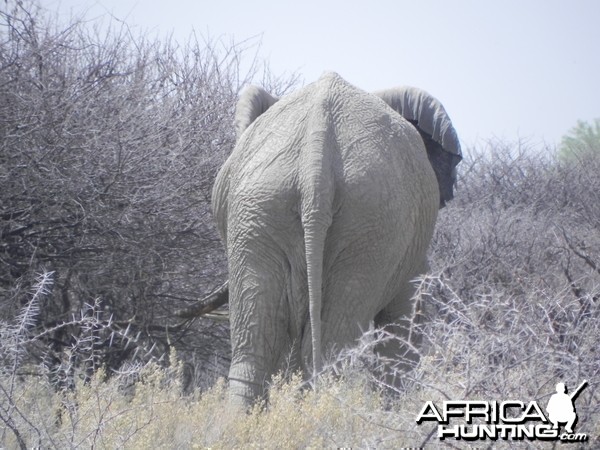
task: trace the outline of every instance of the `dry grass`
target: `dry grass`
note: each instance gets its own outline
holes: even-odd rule
[[[419,298],[436,311],[432,319],[420,326],[424,336],[423,357],[412,371],[402,373],[403,386],[397,389],[384,386],[379,377],[381,362],[374,352],[374,347],[384,339],[394,339],[377,330],[368,331],[357,347],[342,354],[319,380],[315,389],[295,374],[273,379],[268,404],[259,403],[248,413],[232,408],[227,402],[225,381],[221,379],[211,389],[184,394],[181,384],[183,365],[175,361],[168,367],[152,363],[139,367],[130,367],[109,378],[100,370],[87,382],[76,376],[72,389],[57,390],[47,378],[19,377],[13,389],[11,420],[27,445],[61,448],[258,448],[391,448],[439,445],[433,424],[416,425],[415,418],[426,401],[463,400],[536,400],[544,407],[557,381],[564,381],[572,387],[585,378],[591,384],[577,400],[579,423],[577,431],[586,433],[593,439],[600,435],[600,400],[596,387],[600,381],[600,372],[597,349],[600,344],[600,314],[597,301],[588,307],[572,297],[570,289],[550,295],[532,291],[527,301],[517,301],[513,295],[497,294],[479,297],[477,302],[465,303],[441,277],[427,277],[421,280]],[[8,448],[18,447],[15,435],[5,428],[0,444]],[[535,441],[531,447],[548,449],[552,444]],[[495,444],[501,447],[514,447],[515,442],[509,441]],[[2,410],[6,412],[8,398],[2,396]],[[466,442],[446,442],[462,449]]]

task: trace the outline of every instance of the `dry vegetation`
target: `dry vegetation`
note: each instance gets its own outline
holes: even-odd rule
[[[569,160],[554,159],[552,150],[495,142],[466,156],[462,165],[456,199],[441,212],[431,250],[432,274],[420,280],[417,298],[422,358],[413,370],[402,373],[403,389],[392,389],[380,383],[381,360],[372,352],[377,343],[392,338],[372,329],[356,347],[335,358],[315,391],[292,373],[273,381],[268,405],[259,405],[249,414],[230,409],[225,400],[223,376],[228,362],[227,325],[206,320],[178,321],[172,310],[185,307],[225,279],[224,257],[213,228],[208,205],[213,177],[233,144],[232,113],[238,90],[245,81],[258,76],[256,66],[241,75],[240,60],[249,50],[239,46],[191,39],[185,46],[133,37],[125,25],[104,33],[80,21],[61,28],[33,3],[9,2],[1,6],[0,55],[0,448],[102,448],[365,447],[438,446],[432,425],[416,426],[414,419],[425,401],[473,399],[538,401],[544,406],[559,380],[573,387],[586,378],[590,385],[577,400],[578,430],[591,436],[590,449],[599,445],[600,425],[600,251],[600,151]],[[285,92],[296,80],[270,78],[267,69],[262,82],[274,91]]]

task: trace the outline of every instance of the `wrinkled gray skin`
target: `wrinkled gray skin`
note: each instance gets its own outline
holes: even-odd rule
[[[213,211],[228,254],[232,361],[229,375],[231,399],[245,405],[264,393],[265,382],[281,368],[301,368],[307,376],[320,370],[322,353],[352,345],[374,319],[376,326],[388,326],[411,311],[412,279],[427,270],[426,254],[440,205],[452,198],[454,167],[460,159],[460,146],[444,109],[422,113],[428,107],[420,100],[415,104],[403,88],[370,95],[350,85],[335,73],[325,73],[317,82],[279,100],[257,87],[249,87],[240,98],[236,112],[237,145],[219,173],[213,191]],[[387,104],[391,104],[419,126],[421,117],[433,117],[432,122],[419,131]],[[394,356],[399,349],[381,349]],[[445,134],[451,145],[442,149]],[[429,139],[430,150],[425,148],[424,138]]]

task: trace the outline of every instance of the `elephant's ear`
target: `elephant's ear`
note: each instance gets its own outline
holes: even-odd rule
[[[462,159],[460,143],[455,130],[449,117],[441,103],[425,91],[412,87],[399,87],[374,93],[381,98],[393,109],[414,125],[420,133],[425,144],[430,162],[436,174],[440,190],[440,207],[453,198],[453,188],[456,181],[456,166]]]
[[[273,96],[262,88],[253,85],[249,85],[242,92],[236,106],[235,117],[236,138],[239,139],[242,134],[259,116],[265,112],[280,99]]]

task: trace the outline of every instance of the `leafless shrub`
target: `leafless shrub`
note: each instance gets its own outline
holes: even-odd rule
[[[209,202],[214,175],[233,146],[232,115],[239,88],[251,79],[262,76],[256,58],[245,73],[239,64],[255,43],[238,44],[192,36],[185,45],[133,36],[129,27],[113,20],[107,30],[79,20],[62,27],[35,2],[9,1],[0,13],[0,272],[0,317],[10,321],[21,309],[23,294],[35,281],[35,273],[53,271],[53,284],[46,296],[35,329],[47,351],[30,353],[29,357],[59,367],[62,351],[71,347],[85,329],[59,326],[97,297],[102,300],[94,314],[125,334],[137,336],[138,344],[117,349],[105,336],[94,342],[95,349],[104,349],[99,362],[115,369],[134,357],[138,345],[153,349],[152,354],[159,358],[171,345],[195,355],[199,369],[221,372],[228,363],[228,326],[202,319],[181,321],[172,314],[209,292],[226,278],[225,257],[213,226]],[[285,90],[295,83],[296,77],[274,78],[265,67],[263,76],[277,90]]]
[[[592,289],[598,280],[597,262],[600,251],[600,241],[595,231],[600,219],[600,182],[596,174],[600,164],[597,158],[580,165],[565,164],[555,160],[548,154],[525,148],[496,145],[488,149],[485,154],[471,157],[465,163],[456,201],[441,212],[432,245],[431,262],[435,272],[442,272],[450,279],[461,297],[500,288],[523,293],[531,288],[561,291],[564,281],[570,279],[582,289]]]

